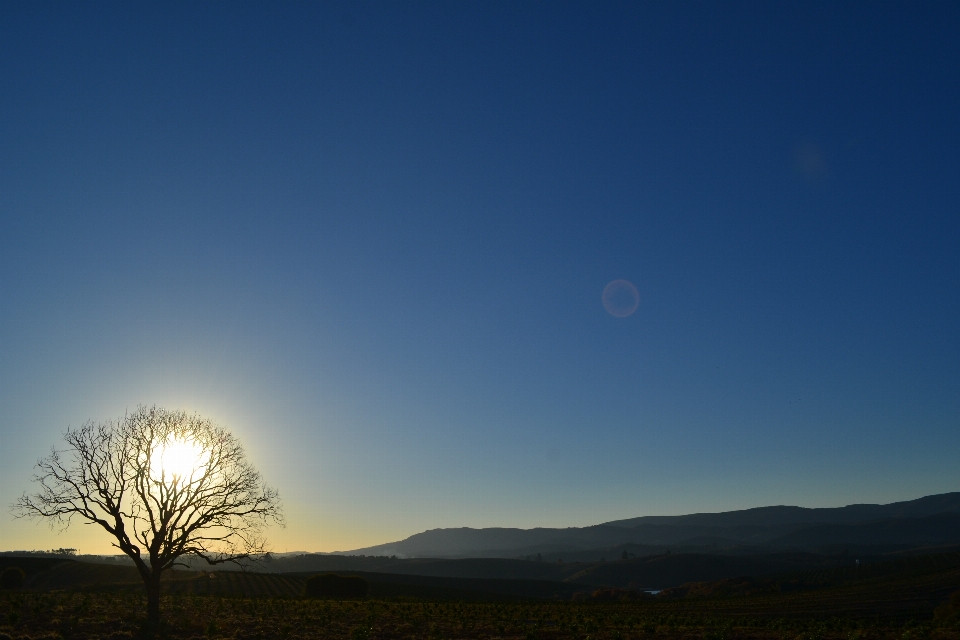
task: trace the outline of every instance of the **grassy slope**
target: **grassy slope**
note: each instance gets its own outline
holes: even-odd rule
[[[859,576],[847,569],[776,576],[754,582],[771,582],[778,587],[786,580],[795,580],[801,588],[783,593],[777,588],[764,593],[762,589],[723,589],[725,582],[728,586],[734,580],[687,586],[686,597],[664,598],[654,605],[661,610],[709,615],[790,618],[833,617],[891,619],[931,619],[934,607],[947,600],[949,594],[960,589],[960,556],[927,558],[917,563],[884,563]]]
[[[737,555],[674,553],[668,555],[646,556],[623,561],[613,559],[609,562],[538,562],[526,560],[493,558],[445,559],[417,559],[363,558],[343,556],[303,556],[286,561],[269,563],[263,567],[272,572],[284,573],[362,571],[381,573],[457,578],[567,581],[600,586],[626,586],[632,583],[639,587],[659,589],[694,581],[710,580],[736,576],[832,566],[851,560],[837,556],[792,553]]]
[[[813,554],[792,554],[784,553],[743,556],[692,554],[672,554],[603,563],[592,563],[565,578],[570,581],[599,586],[629,587],[647,589],[663,589],[691,582],[707,581],[749,575],[758,575],[788,571],[793,571],[835,566],[841,562],[849,563],[853,560]]]
[[[754,578],[738,578],[688,585],[652,602],[635,605],[658,615],[791,618],[830,617],[904,619],[908,618],[929,619],[935,606],[945,601],[950,593],[960,589],[960,553],[900,558],[872,565],[782,573]],[[467,579],[360,572],[348,572],[368,578],[372,599],[415,598],[427,600],[464,600],[567,599],[582,586],[546,581]],[[184,594],[259,597],[295,597],[301,595],[304,581],[310,574],[261,574],[230,572],[205,573],[175,571],[164,583],[166,594]],[[28,588],[32,590],[132,591],[140,594],[141,584],[131,568],[63,561],[45,563],[34,563],[29,567]],[[0,566],[31,564],[5,558]]]
[[[880,620],[931,620],[935,606],[946,601],[948,594],[959,585],[955,582],[947,587],[942,580],[933,579],[925,581],[895,582],[868,587],[849,585],[808,592],[739,598],[667,601],[643,605],[648,613],[731,618],[838,618]]]
[[[582,590],[583,586],[550,581],[457,578],[346,571],[341,574],[364,576],[370,584],[370,596],[374,598],[415,598],[433,600],[461,600],[570,599],[575,591]],[[126,591],[138,593],[142,590],[142,582],[135,568],[80,562],[69,560],[6,557],[0,560],[0,570],[8,566],[18,566],[27,572],[26,588],[36,591],[65,590],[98,591]],[[208,572],[174,570],[164,574],[164,592],[168,594],[256,597],[297,597],[302,594],[305,579],[316,572],[279,574],[227,571]]]

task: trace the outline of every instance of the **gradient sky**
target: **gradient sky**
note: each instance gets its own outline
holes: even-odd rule
[[[8,505],[30,486],[31,467],[70,426],[118,417],[141,403],[195,411],[231,429],[284,500],[289,527],[269,533],[275,550],[344,550],[394,540],[429,528],[463,526],[580,526],[626,517],[790,504],[817,506],[894,501],[960,489],[960,9],[957,3],[209,3],[4,3],[0,7],[0,503]],[[82,552],[109,552],[106,535],[79,524],[63,535],[12,517],[5,507],[0,514],[0,549],[79,547]],[[641,297],[638,311],[622,319],[605,312],[600,294],[617,278],[634,283]]]

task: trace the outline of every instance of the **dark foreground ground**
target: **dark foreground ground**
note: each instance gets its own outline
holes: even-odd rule
[[[578,640],[694,638],[708,640],[743,638],[788,640],[841,639],[915,639],[960,640],[960,556],[943,554],[872,565],[695,583],[671,590],[655,598],[622,591],[583,592],[580,584],[524,580],[467,580],[365,573],[371,588],[367,600],[345,602],[303,599],[304,574],[264,574],[172,572],[164,583],[163,627],[148,633],[144,625],[146,602],[133,569],[56,560],[3,559],[0,565],[21,564],[28,577],[23,589],[0,591],[0,640],[121,640],[138,637],[208,639],[320,639],[381,640],[467,638],[481,640],[574,638]]]
[[[232,598],[176,595],[163,598],[165,623],[156,636],[170,638],[224,638],[249,639],[346,638],[357,640],[424,638],[529,639],[576,638],[582,640],[634,638],[692,638],[711,640],[730,638],[784,639],[923,638],[950,640],[960,638],[960,629],[955,625],[937,625],[931,620],[894,620],[829,616],[768,617],[716,607],[627,602],[605,603],[551,602],[510,603],[398,602],[369,600],[340,602],[281,598]],[[148,635],[142,629],[145,599],[128,593],[57,592],[5,594],[0,602],[5,620],[0,632],[19,639],[120,640]],[[749,603],[742,602],[740,609],[749,609]]]

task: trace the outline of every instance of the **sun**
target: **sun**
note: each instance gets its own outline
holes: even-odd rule
[[[172,439],[167,441],[156,450],[155,462],[151,467],[151,473],[156,478],[187,480],[203,471],[206,462],[203,448],[193,439]]]

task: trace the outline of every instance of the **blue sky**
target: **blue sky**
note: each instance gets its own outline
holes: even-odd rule
[[[0,391],[0,500],[7,505],[30,486],[31,466],[70,426],[117,417],[142,403],[196,411],[235,431],[286,504],[288,528],[270,532],[276,550],[337,550],[376,544],[440,526],[579,526],[625,517],[789,504],[819,506],[892,501],[960,489],[960,401],[960,72],[960,10],[952,3],[463,3],[203,3],[109,4],[5,3],[0,10]],[[83,552],[107,551],[107,538],[85,526],[60,534],[0,513],[0,548],[80,547]],[[632,281],[641,295],[637,312],[620,319],[605,312],[600,293],[616,278]]]

